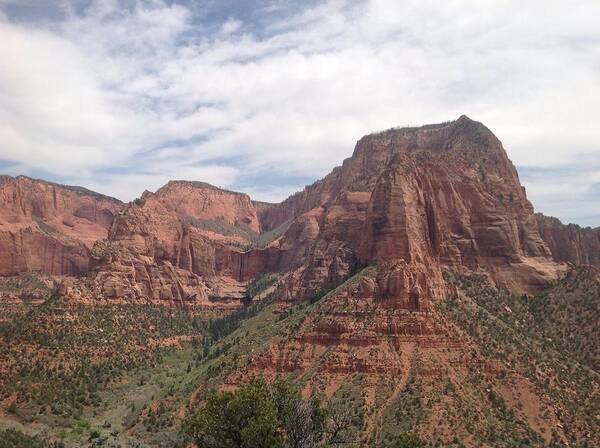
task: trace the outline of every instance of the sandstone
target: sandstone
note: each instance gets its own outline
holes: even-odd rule
[[[14,275],[22,272],[41,271],[57,275],[78,275],[87,272],[89,251],[96,240],[106,237],[113,217],[123,205],[117,200],[77,187],[64,186],[21,176],[17,177],[1,176],[0,181],[0,275]]]
[[[598,265],[598,230],[566,226],[548,218],[537,216],[500,141],[483,125],[464,116],[455,121],[412,128],[392,129],[360,138],[351,156],[324,178],[276,205],[253,201],[248,196],[199,182],[173,181],[153,193],[148,191],[128,206],[90,192],[22,178],[3,178],[0,189],[4,213],[0,221],[0,275],[38,269],[54,274],[74,275],[89,272],[90,290],[113,299],[163,301],[171,303],[221,304],[226,308],[245,299],[245,283],[269,272],[282,273],[282,300],[291,302],[320,297],[366,265],[378,265],[377,275],[363,284],[360,293],[393,307],[426,313],[432,301],[448,295],[442,273],[445,269],[483,272],[497,285],[519,293],[531,293],[546,287],[564,271],[564,262]]]
[[[589,227],[583,228],[574,224],[570,224],[566,225],[556,218],[548,217],[538,213],[535,215],[539,231],[541,236],[551,251],[554,259],[560,262],[568,262],[580,265],[600,266],[600,228],[593,229]]]
[[[352,156],[327,176],[279,204],[263,208],[257,213],[264,229],[273,228],[292,218],[293,223],[279,241],[279,270],[293,272],[288,276],[285,299],[301,300],[339,283],[358,266],[374,263],[382,267],[378,280],[382,294],[410,307],[425,307],[429,300],[445,296],[442,269],[485,270],[495,282],[517,292],[533,292],[550,284],[562,272],[540,235],[532,207],[519,181],[517,173],[500,142],[486,127],[464,116],[454,122],[413,128],[393,129],[364,137],[358,142]]]
[[[200,182],[172,181],[154,193],[145,191],[142,198],[129,205],[115,217],[106,240],[97,242],[91,254],[90,279],[101,293],[116,299],[123,298],[139,301],[163,301],[170,303],[229,308],[240,306],[245,296],[244,283],[260,273],[264,263],[250,263],[250,276],[243,264],[247,257],[242,257],[243,249],[252,245],[253,239],[259,235],[260,226],[253,203],[247,195],[223,190]]]

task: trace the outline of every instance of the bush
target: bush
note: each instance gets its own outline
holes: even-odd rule
[[[247,448],[311,448],[319,446],[330,446],[348,442],[342,439],[348,422],[347,415],[336,412],[329,414],[317,399],[305,400],[301,398],[299,391],[286,382],[278,381],[270,385],[261,380],[254,380],[234,392],[211,393],[203,407],[184,422],[183,429],[197,445],[207,448],[228,448],[232,447]]]
[[[19,431],[12,429],[5,430],[0,430],[0,448],[49,448],[49,445],[41,439],[37,437],[27,435]]]
[[[228,448],[232,446],[264,448],[283,446],[283,442],[278,430],[280,424],[277,414],[277,409],[264,382],[255,381],[235,392],[212,393],[208,398],[204,407],[184,424],[185,430],[199,446],[210,448]]]
[[[425,443],[414,433],[403,433],[398,436],[392,441],[386,444],[382,445],[382,448],[420,448],[425,447]]]

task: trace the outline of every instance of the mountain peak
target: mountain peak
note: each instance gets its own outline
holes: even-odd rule
[[[163,194],[172,189],[178,187],[190,187],[194,189],[203,190],[210,190],[228,194],[238,195],[243,196],[247,196],[247,194],[240,192],[235,191],[222,188],[206,182],[201,181],[179,180],[172,180],[157,190],[155,194]]]
[[[0,184],[11,182],[28,182],[34,184],[46,185],[70,191],[82,196],[89,196],[98,199],[109,201],[119,205],[123,202],[116,198],[94,191],[82,186],[62,184],[50,181],[44,179],[34,178],[24,175],[11,176],[9,175],[0,175]]]

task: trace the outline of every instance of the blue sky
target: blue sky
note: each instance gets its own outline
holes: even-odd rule
[[[324,1],[214,0],[0,0],[0,171],[7,174],[23,174],[79,185],[130,201],[146,189],[155,190],[170,179],[200,180],[246,192],[256,199],[277,201],[319,178],[351,154],[356,141],[364,134],[392,127],[445,121],[465,114],[488,125],[504,143],[537,210],[582,225],[600,226],[600,21],[600,2],[550,0],[543,2],[452,0],[446,2],[385,0]]]

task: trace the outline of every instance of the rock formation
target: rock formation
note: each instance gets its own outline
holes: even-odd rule
[[[97,242],[92,251],[90,263],[90,277],[94,288],[104,297],[117,300],[122,298],[145,301],[164,301],[171,303],[200,305],[210,307],[216,303],[227,308],[232,302],[239,306],[244,296],[244,286],[242,282],[248,280],[241,272],[243,250],[251,246],[253,239],[259,236],[260,228],[254,205],[247,195],[223,190],[200,182],[172,181],[154,193],[146,192],[116,216],[106,240]]]
[[[3,178],[0,244],[4,247],[0,268],[2,274],[39,269],[54,274],[80,274],[89,270],[90,289],[110,299],[163,301],[209,305],[239,303],[245,294],[245,283],[270,271],[282,274],[283,301],[297,301],[317,296],[341,283],[360,267],[373,264],[378,266],[376,293],[379,299],[406,309],[427,310],[430,301],[446,295],[443,268],[483,272],[495,283],[516,292],[531,293],[551,283],[564,268],[560,262],[598,264],[598,231],[562,225],[535,215],[515,170],[499,140],[483,125],[464,116],[455,121],[412,128],[392,129],[360,138],[351,157],[325,177],[278,204],[254,202],[247,195],[225,190],[200,182],[172,181],[154,193],[146,192],[137,200],[124,207],[116,201],[88,192],[22,178]]]
[[[0,275],[9,275],[31,271],[42,271],[57,275],[79,275],[87,272],[90,250],[96,240],[106,237],[114,216],[122,207],[122,203],[116,199],[101,195],[79,187],[70,187],[33,179],[23,176],[16,177],[0,176]]]
[[[519,292],[532,292],[554,280],[561,269],[551,258],[551,252],[540,236],[532,207],[526,196],[515,169],[498,139],[483,125],[464,116],[453,122],[414,128],[393,129],[364,137],[357,144],[353,155],[326,177],[279,204],[264,210],[259,215],[263,228],[274,228],[291,218],[294,222],[277,243],[280,249],[280,269],[288,270],[287,297],[292,300],[310,297],[326,286],[337,284],[351,272],[354,266],[375,263],[381,267],[378,279],[383,296],[420,308],[430,299],[443,296],[444,289],[441,271],[443,267],[474,270],[482,269],[497,283]]]
[[[536,218],[540,234],[547,245],[550,249],[555,260],[562,262],[567,262],[582,265],[600,266],[600,228],[593,229],[589,227],[583,228],[575,224],[562,224],[560,220],[537,213]]]

